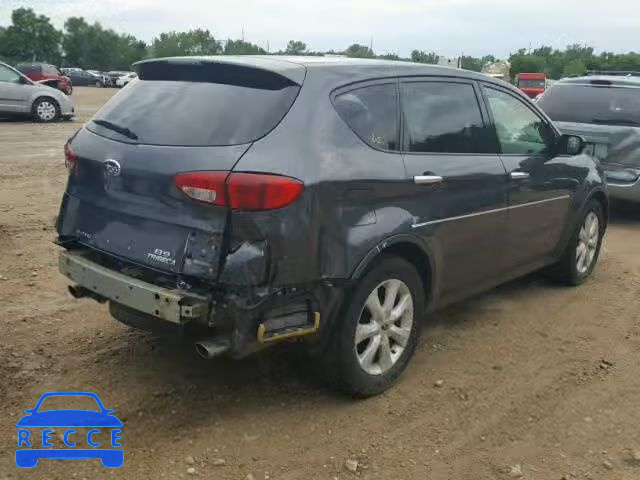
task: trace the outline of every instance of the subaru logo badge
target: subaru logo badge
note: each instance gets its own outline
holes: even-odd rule
[[[103,164],[104,165],[105,175],[115,177],[120,175],[121,171],[121,167],[119,163],[115,160],[111,159],[106,159]]]

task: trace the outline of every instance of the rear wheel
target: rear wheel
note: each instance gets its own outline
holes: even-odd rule
[[[571,285],[579,285],[590,276],[594,269],[598,259],[605,229],[603,206],[596,200],[591,200],[588,204],[578,225],[565,251],[561,260],[556,267],[556,275],[559,280]]]
[[[34,103],[32,109],[32,116],[35,121],[45,123],[56,121],[60,116],[60,109],[56,101],[48,97],[43,97],[37,99]]]
[[[329,346],[319,359],[320,367],[319,373],[335,387],[355,396],[364,397],[379,394],[393,385],[406,367],[415,350],[424,308],[424,297],[421,279],[413,266],[399,257],[385,257],[366,274],[344,306],[344,316],[336,321]]]

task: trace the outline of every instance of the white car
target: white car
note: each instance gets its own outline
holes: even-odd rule
[[[131,81],[137,78],[137,74],[133,72],[132,72],[118,78],[116,81],[116,86],[120,88],[124,87],[125,86]]]
[[[61,118],[68,119],[74,115],[74,107],[72,99],[57,89],[32,81],[18,71],[0,61],[0,115],[6,114],[11,115],[19,114],[31,116],[36,122],[52,122]]]

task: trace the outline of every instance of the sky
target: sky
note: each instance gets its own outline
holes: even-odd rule
[[[244,39],[274,51],[284,48],[289,39],[302,40],[313,50],[341,50],[354,43],[372,44],[377,54],[396,53],[407,57],[413,49],[433,51],[443,56],[454,57],[460,54],[478,56],[489,54],[505,57],[519,48],[534,48],[542,44],[560,48],[576,43],[592,46],[598,51],[626,52],[640,49],[640,0],[321,0],[40,0],[0,0],[0,25],[8,25],[13,8],[29,7],[50,17],[56,27],[61,28],[66,17],[81,16],[122,33],[130,33],[143,40],[150,41],[161,32],[173,30],[180,31],[195,28],[208,28],[217,39],[240,38],[244,30]]]

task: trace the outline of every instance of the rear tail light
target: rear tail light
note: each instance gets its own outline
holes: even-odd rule
[[[200,202],[221,206],[227,206],[235,210],[258,211],[282,208],[294,202],[304,190],[304,184],[299,180],[294,178],[269,174],[216,172],[187,172],[176,175],[175,180],[177,188],[190,198]]]
[[[69,173],[70,174],[74,174],[76,170],[77,158],[70,145],[71,144],[67,142],[64,147],[65,159],[65,165]]]

